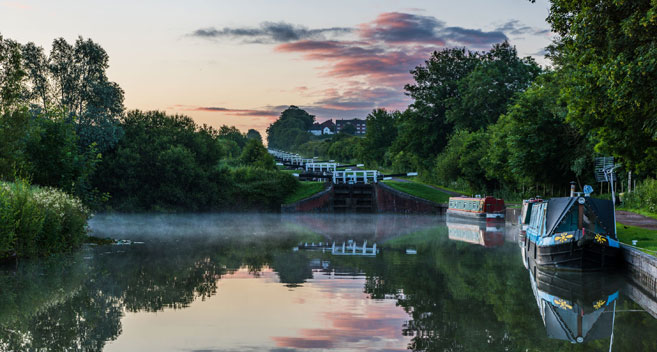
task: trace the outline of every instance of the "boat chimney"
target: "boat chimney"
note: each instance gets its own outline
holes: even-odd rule
[[[575,181],[571,181],[570,184],[570,197],[574,197],[575,190],[575,186],[576,182]]]

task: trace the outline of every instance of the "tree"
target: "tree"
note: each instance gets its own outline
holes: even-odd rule
[[[423,66],[419,66],[411,71],[415,82],[405,86],[406,93],[414,100],[407,111],[400,116],[399,123],[399,135],[391,149],[394,157],[403,151],[406,159],[410,159],[415,166],[426,170],[431,169],[433,160],[437,154],[441,152],[447,143],[448,137],[452,132],[452,126],[446,119],[449,99],[458,94],[458,82],[475,68],[481,58],[479,53],[468,51],[462,48],[452,48],[433,53]]]
[[[0,34],[0,113],[6,113],[19,108],[26,93],[26,88],[24,83],[24,79],[27,74],[22,64],[21,45],[13,40],[4,39]]]
[[[509,185],[515,183],[529,185],[537,185],[563,187],[574,178],[583,181],[589,181],[591,177],[593,149],[586,136],[581,134],[574,126],[566,121],[567,107],[559,99],[562,78],[556,72],[543,75],[528,89],[517,97],[509,108],[508,113],[502,116],[498,122],[490,127],[491,144],[485,162],[488,177],[504,181]],[[581,167],[582,162],[589,167]],[[590,177],[583,172],[589,171]]]
[[[367,124],[367,128],[363,144],[364,152],[362,156],[362,160],[367,163],[383,165],[387,149],[390,147],[397,136],[396,118],[398,118],[399,113],[389,113],[384,109],[374,109],[366,118]]]
[[[340,132],[345,134],[354,135],[356,132],[356,127],[351,123],[347,123],[341,130]]]
[[[27,72],[28,80],[30,84],[30,89],[28,99],[33,102],[38,101],[41,105],[43,111],[48,111],[52,99],[48,68],[48,59],[45,54],[43,49],[30,42],[23,47],[23,60],[24,66]]]
[[[240,159],[243,163],[264,169],[268,169],[272,170],[276,169],[275,165],[275,161],[273,157],[262,144],[262,143],[255,139],[249,139],[241,155]]]
[[[484,131],[479,131],[471,132],[464,130],[458,130],[450,139],[448,144],[441,154],[438,155],[434,171],[434,176],[439,183],[448,184],[451,182],[461,180],[466,182],[471,189],[478,192],[491,190],[496,186],[495,182],[486,178],[486,171],[481,162],[489,148],[489,143],[487,135]]]
[[[247,141],[246,137],[240,130],[233,126],[228,126],[224,125],[219,128],[218,137],[224,139],[230,140],[236,143],[240,150],[246,145]]]
[[[300,145],[308,141],[310,137],[310,133],[308,131],[312,126],[315,120],[315,116],[309,114],[304,110],[292,105],[281,113],[279,118],[267,128],[268,147],[277,148],[287,150],[291,150]]]
[[[564,71],[564,86],[562,94],[568,105],[567,119],[575,123],[581,130],[593,133],[597,140],[596,152],[609,153],[619,157],[627,169],[654,175],[657,171],[657,102],[657,22],[655,16],[657,5],[654,1],[642,0],[633,1],[595,0],[552,0],[551,10],[547,20],[559,37],[550,50],[556,67]]]
[[[495,123],[501,114],[505,113],[508,104],[513,95],[526,89],[542,70],[531,57],[519,58],[516,49],[506,41],[500,44],[495,44],[492,49],[481,56],[481,61],[472,72],[458,81],[458,94],[448,99],[449,109],[446,113],[446,119],[458,129],[464,129],[474,131]]]
[[[249,139],[254,139],[262,143],[262,138],[261,133],[254,129],[250,129],[247,131],[246,138]]]

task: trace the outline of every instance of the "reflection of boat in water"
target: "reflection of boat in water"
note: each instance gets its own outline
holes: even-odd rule
[[[538,265],[581,270],[596,270],[616,266],[619,253],[619,243],[615,232],[614,209],[611,201],[586,197],[571,197],[553,198],[549,200],[532,204],[530,220],[526,230],[525,243],[529,255],[533,257]]]
[[[487,247],[497,247],[504,244],[505,224],[503,221],[495,220],[491,221],[471,219],[466,219],[452,216],[448,214],[447,218],[448,236],[450,240],[453,240],[477,244]]]
[[[523,248],[523,259],[530,274],[531,285],[548,337],[578,343],[612,337],[616,308],[616,301],[619,296],[619,290],[621,283],[620,277],[604,273],[589,273],[540,270],[531,256],[527,256]]]

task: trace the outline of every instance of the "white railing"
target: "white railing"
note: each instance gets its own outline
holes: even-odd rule
[[[305,164],[305,170],[308,171],[314,171],[312,172],[318,171],[320,172],[325,171],[330,172],[337,171],[337,163],[325,163],[327,162],[320,163],[310,162]]]
[[[333,184],[350,184],[363,183],[367,184],[372,183],[377,183],[379,178],[379,172],[376,170],[348,170],[343,171],[333,171]]]

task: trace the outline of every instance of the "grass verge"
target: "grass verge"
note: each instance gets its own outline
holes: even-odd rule
[[[619,240],[624,243],[632,245],[632,240],[637,240],[637,244],[635,246],[640,248],[649,250],[654,252],[647,252],[648,254],[655,255],[657,250],[657,231],[642,228],[634,226],[626,225],[617,222],[617,231]]]
[[[420,183],[414,182],[383,181],[383,183],[395,189],[405,193],[434,202],[439,203],[447,203],[450,197],[448,194]]]
[[[321,192],[324,188],[324,182],[309,182],[305,181],[299,183],[299,185],[294,192],[286,196],[284,200],[284,204],[290,204],[309,197],[317,193]]]

